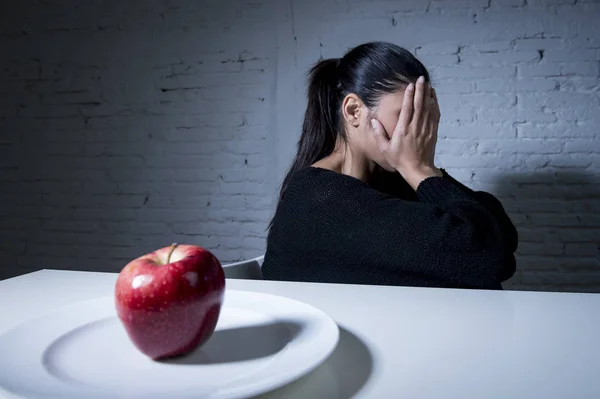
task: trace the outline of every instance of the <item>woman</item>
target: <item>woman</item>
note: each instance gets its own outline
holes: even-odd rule
[[[314,282],[492,289],[501,289],[501,282],[511,277],[515,270],[514,252],[518,244],[517,232],[499,201],[488,193],[471,191],[434,165],[434,156],[440,115],[435,90],[430,86],[428,71],[409,51],[390,43],[374,42],[358,46],[339,59],[329,59],[318,62],[310,71],[307,105],[296,157],[282,185],[279,203],[269,231],[263,270],[265,279]]]

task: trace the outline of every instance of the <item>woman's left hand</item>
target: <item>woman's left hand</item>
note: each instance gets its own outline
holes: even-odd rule
[[[430,125],[430,130],[434,136],[433,140],[433,145],[429,149],[428,159],[430,165],[434,165],[435,156],[435,152],[438,136],[438,128],[441,114],[437,97],[435,89],[431,87],[431,103],[429,107],[429,114],[428,122]]]

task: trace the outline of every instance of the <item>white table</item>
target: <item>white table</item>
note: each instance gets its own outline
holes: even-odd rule
[[[308,303],[325,311],[337,322],[341,330],[340,343],[330,358],[320,367],[302,379],[264,396],[270,398],[465,398],[600,398],[600,294],[584,294],[431,289],[415,288],[293,283],[240,280],[227,280],[228,288],[282,295]],[[28,319],[60,306],[112,294],[117,274],[44,270],[0,282],[0,334]]]

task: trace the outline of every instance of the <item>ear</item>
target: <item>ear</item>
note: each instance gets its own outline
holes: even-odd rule
[[[342,106],[343,117],[345,121],[352,126],[357,127],[360,125],[360,119],[363,113],[366,111],[365,106],[361,99],[355,94],[351,93],[346,96],[343,101]]]

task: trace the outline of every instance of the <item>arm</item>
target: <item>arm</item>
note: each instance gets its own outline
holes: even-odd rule
[[[518,233],[514,225],[505,211],[499,200],[491,194],[481,191],[474,191],[459,182],[442,169],[441,171],[444,179],[452,184],[488,210],[498,226],[499,230],[499,238],[504,243],[503,247],[505,252],[506,263],[500,281],[504,281],[510,278],[514,275],[516,268],[516,263],[514,253],[518,246]]]
[[[402,267],[407,268],[414,274],[422,273],[437,274],[446,282],[460,286],[485,287],[496,286],[514,272],[513,246],[516,237],[511,237],[502,217],[496,215],[494,209],[484,206],[476,197],[444,178],[444,173],[434,166],[435,144],[437,140],[437,129],[440,116],[435,91],[425,84],[424,77],[418,77],[416,93],[413,84],[409,84],[404,92],[403,103],[398,122],[389,141],[380,122],[375,119],[371,121],[378,146],[387,164],[399,172],[409,185],[416,191],[418,202],[414,204],[392,201],[375,201],[378,206],[366,206],[377,213],[362,221],[368,227],[378,229],[373,223],[383,223],[377,214],[389,215],[395,219],[392,228],[387,230],[401,243],[412,235],[413,247],[404,247],[412,251],[390,252],[398,259],[402,259]],[[394,265],[394,259],[386,259],[388,265]]]
[[[511,253],[516,251],[518,244],[518,233],[514,225],[505,211],[504,208],[499,200],[491,194],[481,191],[475,191],[471,189],[459,182],[450,175],[446,171],[442,169],[443,177],[484,206],[497,218],[502,227],[503,233],[503,237],[506,241]]]
[[[417,191],[419,202],[406,201],[386,195],[372,189],[357,190],[351,187],[341,187],[331,206],[342,211],[331,212],[330,206],[323,207],[325,213],[319,217],[325,222],[323,232],[338,230],[342,226],[343,236],[337,238],[346,241],[343,247],[351,250],[354,256],[367,259],[381,267],[381,273],[394,274],[404,274],[439,281],[442,286],[455,287],[490,288],[498,285],[515,265],[502,237],[502,230],[498,221],[490,211],[454,185],[441,177],[431,177],[421,182]],[[337,200],[344,199],[343,207]],[[336,246],[332,251],[340,250]]]

